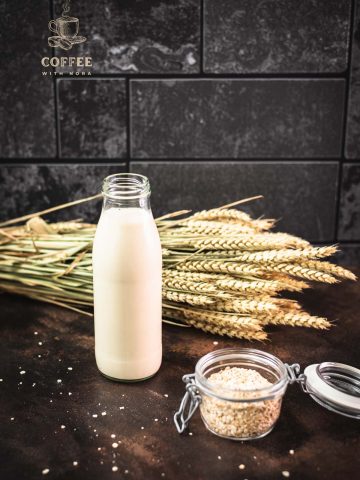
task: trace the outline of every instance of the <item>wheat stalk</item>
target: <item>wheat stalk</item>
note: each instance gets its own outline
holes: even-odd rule
[[[250,340],[265,340],[268,336],[262,329],[267,325],[299,326],[325,329],[330,327],[330,322],[323,318],[310,315],[303,311],[298,301],[278,297],[278,292],[289,291],[299,292],[310,286],[305,280],[335,283],[341,279],[356,280],[355,274],[322,259],[336,253],[337,246],[313,247],[305,240],[289,234],[267,232],[275,222],[270,219],[253,219],[246,213],[233,208],[240,201],[227,206],[201,212],[179,219],[180,215],[189,215],[188,210],[165,215],[157,220],[162,245],[163,263],[163,311],[164,321],[180,326],[193,326],[207,332]],[[57,305],[90,315],[93,299],[91,247],[96,226],[75,220],[67,222],[47,223],[35,214],[31,214],[3,223],[0,229],[0,289]],[[16,226],[17,221],[28,220],[26,224]],[[60,206],[51,208],[49,212],[59,210]]]

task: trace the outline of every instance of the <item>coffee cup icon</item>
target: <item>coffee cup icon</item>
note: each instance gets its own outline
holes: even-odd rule
[[[79,22],[78,18],[74,17],[67,16],[63,16],[54,20],[50,20],[48,26],[50,31],[57,34],[48,38],[48,42],[49,46],[54,47],[59,47],[65,50],[68,50],[72,48],[73,44],[77,44],[82,43],[86,41],[86,37],[78,36],[79,30]]]

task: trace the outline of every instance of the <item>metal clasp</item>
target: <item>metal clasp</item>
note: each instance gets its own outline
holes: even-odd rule
[[[294,364],[290,365],[286,363],[285,362],[285,366],[288,374],[288,381],[290,385],[294,383],[299,383],[302,389],[305,393],[312,393],[307,389],[306,382],[306,376],[302,373],[301,372],[301,368],[299,364]]]
[[[187,426],[191,418],[195,412],[199,405],[201,401],[201,397],[198,391],[195,381],[195,374],[189,374],[183,376],[182,380],[186,385],[186,392],[180,404],[179,410],[174,414],[174,422],[177,429],[178,433],[183,433]]]

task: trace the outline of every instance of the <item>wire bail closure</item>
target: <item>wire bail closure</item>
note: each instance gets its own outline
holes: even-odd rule
[[[174,422],[177,430],[180,434],[184,432],[190,420],[194,414],[198,407],[201,402],[201,396],[199,395],[195,380],[195,374],[187,374],[182,377],[183,382],[186,384],[186,392],[183,397],[178,411],[174,415]]]
[[[302,389],[305,393],[311,393],[308,389],[306,385],[306,377],[304,373],[301,373],[301,368],[299,364],[297,363],[290,365],[286,363],[283,365],[285,365],[288,375],[288,383],[291,385],[295,383],[301,384],[300,385]]]

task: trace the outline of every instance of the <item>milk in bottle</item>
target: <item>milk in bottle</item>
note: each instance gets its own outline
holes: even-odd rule
[[[161,332],[161,275],[162,267],[160,239],[150,207],[150,188],[148,179],[142,175],[132,174],[116,174],[105,178],[103,186],[103,207],[94,240],[93,251],[94,315],[95,327],[95,353],[97,365],[101,373],[113,379],[127,381],[142,380],[155,374],[160,367],[162,355]]]

